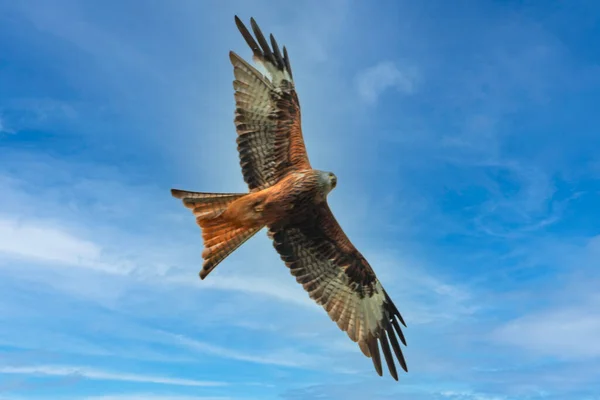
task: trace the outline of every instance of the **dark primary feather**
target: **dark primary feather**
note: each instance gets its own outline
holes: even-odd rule
[[[273,35],[271,33],[270,38],[271,44],[273,48],[276,63],[279,69],[281,69],[285,68],[285,64],[280,51],[277,43]]]
[[[277,64],[274,56],[269,46],[269,45],[256,22],[253,17],[251,20],[251,26],[258,42],[262,49],[264,58],[269,61],[275,65]]]
[[[254,38],[250,33],[241,20],[235,15],[235,21],[238,29],[247,43],[250,48],[252,49],[254,56],[258,57],[262,57],[262,52],[260,48],[254,39]]]
[[[285,66],[291,78],[293,79],[293,75],[291,67],[287,50],[285,46],[283,46],[283,50]]]
[[[386,331],[382,331],[380,339],[381,343],[381,347],[384,353],[385,360],[391,375],[396,380],[398,380],[398,376],[397,372],[392,355],[390,351],[389,343],[387,338]]]

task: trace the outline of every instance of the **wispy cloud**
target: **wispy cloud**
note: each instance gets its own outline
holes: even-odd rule
[[[181,386],[192,386],[199,387],[228,385],[224,382],[205,381],[157,376],[108,371],[95,369],[87,367],[47,365],[41,365],[39,366],[0,366],[0,373],[5,374],[10,374],[40,376],[62,376],[79,377],[87,379],[105,381],[116,381],[159,384]]]
[[[185,346],[190,349],[204,353],[235,360],[261,364],[268,364],[289,367],[306,367],[319,365],[319,356],[310,356],[292,349],[281,351],[269,351],[269,356],[253,355],[230,349],[195,340],[179,335],[174,335],[175,342]]]
[[[0,253],[31,259],[59,263],[66,265],[91,265],[98,259],[101,249],[93,243],[79,238],[57,228],[55,224],[45,224],[38,221],[34,222],[12,218],[0,218]]]
[[[357,75],[356,80],[357,89],[360,96],[367,102],[372,104],[376,102],[379,96],[387,90],[392,88],[403,94],[410,94],[416,89],[417,81],[416,69],[410,67],[400,68],[395,63],[388,61],[383,61],[362,71]]]
[[[600,301],[576,307],[567,307],[548,310],[519,318],[510,322],[496,331],[493,336],[502,343],[513,345],[536,353],[556,357],[560,359],[595,359],[600,358],[600,344],[595,340],[600,334]]]

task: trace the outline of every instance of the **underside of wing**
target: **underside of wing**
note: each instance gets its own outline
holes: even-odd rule
[[[407,372],[407,366],[398,341],[407,344],[399,323],[406,326],[398,310],[382,286],[369,264],[348,239],[334,217],[326,203],[320,205],[312,217],[299,224],[270,227],[269,235],[273,240],[275,248],[292,273],[312,298],[327,311],[331,319],[355,341],[366,356],[371,358],[378,374],[382,375],[381,349],[392,377],[398,381],[398,375],[392,351],[401,367]]]
[[[270,35],[270,46],[255,21],[251,18],[251,24],[256,40],[236,15],[235,21],[243,37],[253,52],[253,60],[265,68],[270,77],[265,76],[235,53],[230,51],[230,59],[234,69],[235,78],[234,83],[236,105],[235,122],[238,135],[237,142],[243,176],[251,191],[261,190],[274,184],[291,171],[310,168],[302,134],[300,108],[299,102],[294,86],[289,58],[285,46],[282,54],[274,37]]]

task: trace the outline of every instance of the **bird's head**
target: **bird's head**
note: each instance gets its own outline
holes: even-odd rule
[[[337,183],[337,178],[335,174],[331,172],[321,171],[320,172],[319,177],[325,193],[326,196],[328,194],[336,187]]]

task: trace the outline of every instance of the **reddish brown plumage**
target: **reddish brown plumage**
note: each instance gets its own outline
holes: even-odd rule
[[[235,120],[239,156],[242,173],[250,192],[246,194],[223,194],[201,193],[172,190],[173,196],[182,199],[186,206],[192,209],[202,230],[204,249],[202,256],[205,262],[199,276],[203,279],[225,258],[262,228],[266,226],[275,248],[296,279],[316,302],[324,307],[333,321],[355,341],[366,356],[371,357],[378,374],[382,375],[380,345],[391,376],[398,379],[392,351],[402,368],[408,370],[398,340],[407,345],[399,324],[405,322],[367,261],[353,245],[337,222],[327,203],[326,196],[335,186],[336,180],[333,174],[311,169],[302,134],[299,102],[294,86],[288,54],[284,46],[282,55],[274,38],[270,36],[271,48],[253,18],[250,23],[256,39],[236,16],[236,24],[252,51],[254,60],[262,64],[272,76],[270,80],[236,54],[230,51],[235,78],[234,84],[236,105]]]

